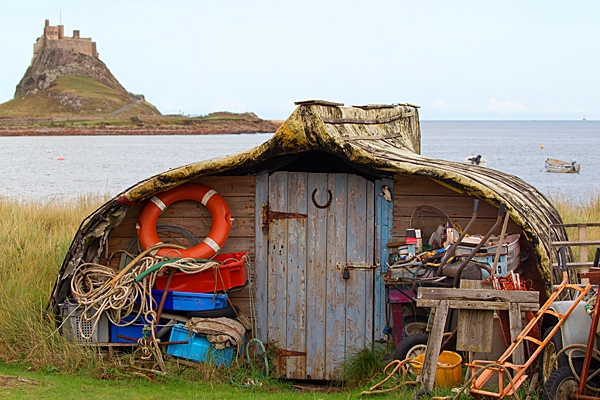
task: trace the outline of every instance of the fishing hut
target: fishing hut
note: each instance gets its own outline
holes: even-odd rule
[[[372,341],[401,339],[403,321],[394,318],[391,303],[411,300],[406,291],[398,291],[398,278],[406,268],[394,269],[401,258],[431,251],[434,265],[441,263],[438,250],[468,226],[469,237],[483,236],[498,224],[500,209],[510,212],[498,245],[517,252],[504,255],[502,274],[516,269],[540,294],[543,302],[550,287],[550,241],[564,238],[564,231],[548,229],[551,224],[561,224],[559,213],[539,191],[517,177],[486,168],[422,156],[418,106],[407,104],[350,106],[326,101],[302,101],[269,141],[242,153],[190,164],[149,177],[118,194],[83,221],[64,260],[50,301],[54,311],[65,320],[65,305],[77,306],[73,283],[83,264],[101,265],[114,272],[100,284],[108,287],[128,274],[126,270],[141,255],[160,259],[213,258],[224,265],[229,257],[244,268],[236,284],[222,286],[218,268],[211,270],[208,286],[187,289],[211,294],[210,306],[216,309],[214,298],[223,295],[236,312],[249,317],[244,339],[254,337],[279,349],[281,376],[294,379],[327,380],[337,378],[341,360]],[[167,307],[170,274],[182,281],[193,279],[194,273],[183,278],[175,266],[162,271],[159,264],[150,289],[162,288],[164,292],[154,298],[161,312],[157,318],[181,325],[192,316]],[[110,333],[95,339],[98,345],[110,343]],[[475,279],[484,279],[486,268],[476,271]],[[160,320],[155,322],[166,330],[170,324]],[[390,291],[405,296],[390,300]],[[145,282],[140,273],[130,279]],[[147,251],[162,242],[163,248]],[[500,228],[492,232],[498,241]],[[166,352],[174,356],[182,356],[182,352]],[[162,342],[177,342],[167,336]],[[483,265],[491,256],[483,254]],[[435,279],[436,267],[430,271]]]

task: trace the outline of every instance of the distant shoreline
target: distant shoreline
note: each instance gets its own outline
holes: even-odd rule
[[[283,121],[279,120],[270,121],[268,120],[263,120],[259,122],[241,121],[233,121],[226,123],[199,125],[171,125],[149,126],[145,125],[141,126],[85,126],[81,127],[59,126],[45,127],[37,126],[32,126],[0,125],[0,137],[33,136],[112,136],[135,135],[202,135],[235,134],[272,133],[276,131]]]

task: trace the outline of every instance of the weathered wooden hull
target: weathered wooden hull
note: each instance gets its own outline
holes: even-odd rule
[[[522,236],[521,251],[527,254],[521,266],[524,278],[533,281],[536,290],[543,293],[550,280],[549,262],[550,240],[565,239],[564,231],[550,231],[549,224],[561,222],[559,213],[537,190],[516,177],[502,174],[494,170],[420,156],[420,136],[417,108],[405,105],[383,107],[347,108],[324,104],[306,104],[300,106],[269,142],[243,153],[175,168],[138,183],[105,204],[83,222],[63,263],[52,297],[53,309],[70,297],[70,282],[75,268],[82,263],[98,263],[120,270],[119,258],[111,255],[130,249],[137,236],[136,228],[141,210],[152,197],[187,182],[203,183],[221,194],[229,206],[233,220],[230,234],[220,253],[248,252],[250,261],[249,284],[244,290],[229,293],[230,301],[251,318],[254,328],[249,334],[266,343],[273,342],[282,352],[278,365],[281,376],[294,379],[333,379],[338,376],[340,361],[375,340],[385,339],[392,325],[386,291],[392,283],[385,281],[390,253],[397,251],[392,243],[405,242],[407,228],[415,228],[415,209],[424,205],[442,210],[456,225],[466,226],[472,216],[474,199],[481,199],[478,216],[469,233],[485,233],[495,224],[500,202],[512,211],[507,231]],[[210,214],[202,204],[192,201],[173,202],[160,216],[158,223],[185,228],[201,240],[208,235],[212,223]],[[189,238],[176,233],[162,240],[190,247]]]

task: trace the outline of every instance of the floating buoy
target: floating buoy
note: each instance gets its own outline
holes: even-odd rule
[[[544,149],[544,145],[541,145],[540,148],[543,149]]]
[[[50,153],[53,151],[49,149],[48,150],[47,148],[46,153]]]
[[[58,159],[56,160],[61,160],[61,161],[66,159],[62,156],[60,156],[56,158]]]

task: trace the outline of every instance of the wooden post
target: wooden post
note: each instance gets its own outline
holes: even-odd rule
[[[509,323],[510,329],[511,341],[514,342],[515,340],[522,331],[522,327],[521,308],[519,303],[511,302],[509,304]],[[524,356],[524,345],[522,342],[515,350],[512,356],[514,364],[519,365],[523,365],[525,361]]]
[[[431,391],[434,387],[436,370],[442,342],[445,325],[449,307],[449,300],[441,300],[436,308],[436,311],[433,326],[429,336],[424,360],[420,376],[421,376],[422,387]]]
[[[578,224],[578,241],[583,242],[587,241],[587,228],[586,224]],[[580,262],[588,262],[588,246],[580,246],[579,252],[580,256],[579,258]],[[584,277],[581,281],[582,285],[587,285],[590,281]],[[589,272],[589,267],[581,267],[579,272]]]

